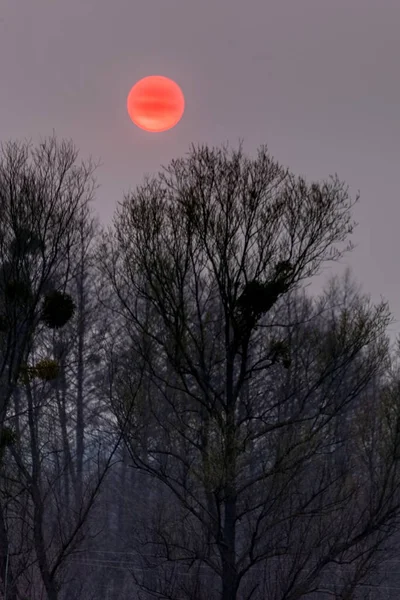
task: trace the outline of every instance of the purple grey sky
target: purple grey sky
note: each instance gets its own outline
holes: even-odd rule
[[[233,146],[243,137],[245,150],[252,153],[265,142],[274,157],[297,173],[317,180],[335,172],[348,183],[354,196],[359,189],[362,197],[354,215],[359,224],[353,239],[358,245],[346,262],[375,301],[382,295],[389,300],[394,316],[400,320],[400,238],[399,233],[400,118],[400,0],[179,0],[0,0],[0,140],[28,138],[35,142],[55,130],[58,137],[72,138],[84,156],[102,160],[98,175],[99,188],[95,207],[103,222],[109,222],[115,207],[125,191],[141,183],[144,174],[157,172],[160,165],[186,153],[192,141],[219,145],[228,140]],[[186,112],[175,130],[154,135],[137,129],[130,121],[126,111],[126,97],[135,81],[149,74],[161,74],[175,79],[186,96]],[[400,321],[390,329],[400,332]]]

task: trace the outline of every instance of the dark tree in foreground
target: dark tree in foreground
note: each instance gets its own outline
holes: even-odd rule
[[[3,146],[0,157],[0,375],[2,383],[0,401],[0,419],[3,424],[11,396],[34,339],[34,335],[41,323],[50,328],[62,327],[74,313],[73,300],[64,292],[70,276],[69,257],[73,254],[79,241],[79,220],[92,198],[94,187],[94,166],[90,163],[78,163],[78,152],[70,142],[59,142],[54,137],[44,141],[36,147],[22,143],[9,143]]]
[[[143,568],[153,568],[150,581],[135,571],[136,584],[161,598],[219,598],[223,600],[270,598],[293,600],[325,587],[334,578],[344,599],[363,577],[389,535],[399,510],[398,468],[392,443],[384,440],[385,460],[375,446],[357,446],[349,423],[358,422],[363,401],[379,383],[388,365],[388,347],[385,330],[390,318],[385,303],[374,307],[360,293],[344,294],[341,302],[335,302],[341,286],[314,303],[301,296],[300,287],[328,261],[337,260],[350,246],[344,247],[353,228],[352,205],[345,186],[335,176],[324,182],[310,184],[279,166],[262,147],[254,159],[247,158],[242,152],[199,147],[127,196],[116,214],[113,231],[105,236],[98,257],[112,284],[130,341],[123,354],[126,366],[115,379],[111,400],[135,467],[159,482],[162,491],[143,532]],[[373,430],[372,415],[363,412],[366,436]],[[350,563],[358,568],[345,570],[347,579],[340,581],[338,566]]]
[[[25,143],[9,143],[2,146],[0,156],[0,390],[0,431],[12,426],[16,435],[16,446],[20,437],[19,416],[26,407],[21,405],[16,394],[19,379],[28,375],[27,369],[28,359],[37,333],[44,324],[42,318],[47,296],[58,286],[63,293],[68,283],[68,258],[78,240],[77,221],[80,213],[91,199],[94,185],[93,178],[93,165],[77,162],[77,152],[70,142],[57,143],[54,136],[35,147]],[[7,572],[9,599],[15,594],[12,562],[5,568],[6,557],[9,553],[9,543],[2,505],[0,511],[0,542],[2,553],[0,564],[1,578]],[[51,317],[58,314],[59,305],[54,302],[47,309],[47,326],[52,327]]]
[[[0,573],[9,600],[20,598],[28,591],[31,599],[45,596],[50,600],[57,600],[65,582],[66,564],[73,551],[87,535],[85,525],[101,484],[110,466],[112,451],[108,457],[86,456],[85,472],[83,439],[85,423],[83,409],[86,388],[83,364],[87,318],[85,247],[92,236],[89,205],[94,191],[93,164],[79,162],[77,151],[70,142],[59,142],[53,137],[34,147],[27,144],[9,143],[3,147],[0,156],[0,448]],[[69,369],[59,345],[70,337],[75,330],[77,366]],[[77,412],[76,427],[70,425]],[[88,360],[86,365],[93,374],[93,367]],[[76,433],[76,453],[72,437]],[[88,462],[95,467],[89,473]]]

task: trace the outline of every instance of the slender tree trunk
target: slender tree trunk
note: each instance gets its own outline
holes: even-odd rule
[[[8,600],[16,600],[17,596],[17,591],[15,586],[9,554],[10,546],[6,523],[6,519],[1,500],[0,503],[0,567],[1,579],[3,582],[3,593],[7,588],[7,596]],[[2,431],[4,427],[5,412],[3,412],[1,416],[1,426],[0,431]],[[15,396],[13,401],[17,404],[19,399]],[[1,461],[4,457],[4,453],[0,458],[0,468],[1,466]]]
[[[60,362],[60,386],[57,386],[56,393],[62,441],[63,453],[63,472],[64,488],[66,513],[69,514],[70,504],[70,474],[72,477],[73,483],[76,484],[76,478],[74,475],[74,467],[72,461],[67,429],[66,396],[65,367],[63,358]]]
[[[206,410],[202,407],[202,427],[201,432],[202,454],[202,466],[205,477],[205,494],[207,506],[207,510],[214,520],[214,531],[219,525],[217,512],[213,492],[214,475],[211,468],[208,453],[209,455],[210,435],[210,421]],[[213,541],[211,535],[211,527],[207,533],[209,548]],[[206,510],[204,510],[204,518],[205,516]]]
[[[16,444],[18,448],[19,451],[20,449],[21,434],[20,423],[20,409],[21,405],[20,398],[20,388],[18,387],[17,386],[14,392],[14,406],[16,417],[15,415],[14,424],[16,436]]]
[[[234,472],[236,464],[235,455],[235,446],[233,432],[229,433],[229,423],[228,428],[226,448],[226,456],[227,460],[226,469],[226,483],[224,491],[224,509],[223,538],[220,544],[220,548],[222,561],[223,582],[222,600],[236,600],[238,584],[237,579],[236,550],[236,496]]]
[[[120,465],[121,471],[119,477],[119,499],[117,523],[117,537],[115,545],[115,550],[120,553],[124,548],[123,543],[126,524],[126,497],[127,471],[128,453],[125,443],[123,449],[122,463]],[[115,569],[113,574],[114,584],[114,592],[115,598],[120,598],[123,594],[125,579],[125,571]]]
[[[84,402],[83,393],[84,371],[84,350],[85,328],[85,316],[84,269],[83,258],[82,256],[81,269],[78,284],[78,309],[79,313],[78,330],[77,393],[77,410],[76,433],[77,462],[76,463],[77,484],[76,493],[76,500],[77,506],[81,506],[83,489],[83,467],[84,445]]]
[[[37,426],[35,419],[33,401],[32,395],[30,389],[27,389],[28,411],[28,419],[30,435],[30,440],[32,464],[31,491],[32,499],[34,508],[33,513],[33,529],[35,548],[38,564],[47,596],[47,600],[58,600],[58,594],[54,579],[51,575],[48,560],[46,544],[43,531],[44,520],[43,509],[43,501],[40,488],[40,460],[37,439]]]
[[[46,545],[43,533],[43,511],[42,500],[40,492],[36,485],[33,484],[32,494],[34,502],[34,536],[36,553],[40,570],[47,596],[47,600],[58,600],[58,594],[54,579],[51,577],[50,570],[46,553]]]
[[[228,345],[227,360],[226,412],[225,451],[225,475],[224,498],[223,504],[224,508],[224,518],[222,532],[222,538],[219,544],[222,562],[222,600],[236,600],[237,595],[238,583],[236,557],[236,504],[237,500],[236,491],[236,448],[235,415],[235,402],[233,386],[234,366],[234,354]]]
[[[17,591],[10,562],[9,552],[10,548],[7,530],[6,528],[5,517],[2,505],[0,504],[0,564],[1,578],[3,582],[3,595],[6,588],[7,590],[7,600],[17,600]],[[8,565],[7,562],[7,555],[8,557]]]

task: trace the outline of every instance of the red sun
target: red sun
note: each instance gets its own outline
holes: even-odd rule
[[[181,89],[175,82],[168,78],[161,76],[148,76],[138,81],[132,88],[127,99],[127,107],[128,113],[133,123],[140,128],[150,132],[160,132],[168,130],[175,126],[180,120],[183,114],[185,106],[184,96]]]

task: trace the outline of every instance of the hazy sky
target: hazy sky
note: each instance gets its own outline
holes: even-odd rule
[[[116,203],[126,191],[140,183],[145,173],[153,173],[173,158],[184,155],[193,141],[219,145],[228,140],[233,146],[243,137],[245,150],[252,154],[260,144],[267,144],[273,157],[297,173],[317,180],[335,172],[348,183],[354,196],[359,189],[362,197],[354,215],[359,224],[354,239],[358,245],[348,261],[365,290],[377,301],[382,294],[389,301],[395,317],[400,320],[400,239],[399,232],[400,118],[400,0],[30,0],[0,0],[0,139],[31,138],[34,142],[55,130],[58,137],[72,138],[83,156],[101,160],[96,208],[103,222],[109,222]],[[132,125],[126,111],[126,97],[134,82],[150,73],[171,77],[181,86],[186,98],[186,114],[175,129],[161,134],[148,134]],[[400,332],[400,322],[391,329]]]

